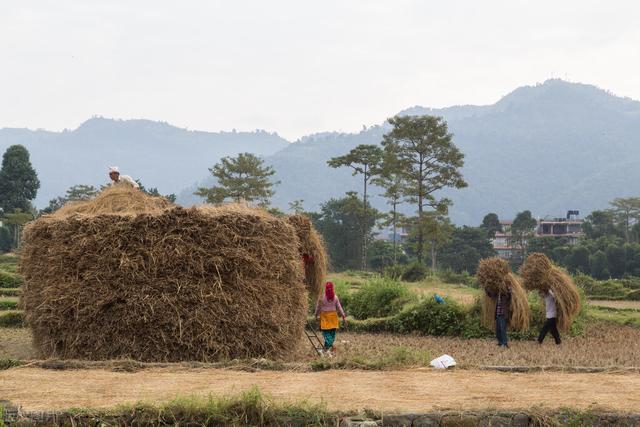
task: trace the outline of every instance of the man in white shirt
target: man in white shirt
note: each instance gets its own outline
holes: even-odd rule
[[[541,297],[544,299],[546,312],[546,321],[541,330],[538,341],[541,345],[547,333],[550,332],[554,338],[556,344],[561,345],[561,340],[559,332],[557,328],[557,309],[555,297],[552,291],[550,290],[541,292]]]
[[[127,175],[121,175],[117,166],[110,167],[108,172],[109,176],[112,181],[111,186],[120,185],[128,185],[136,189],[140,188],[134,179]]]

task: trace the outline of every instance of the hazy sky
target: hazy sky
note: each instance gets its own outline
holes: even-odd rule
[[[398,111],[417,104],[431,107],[492,103],[519,85],[539,83],[553,76],[596,85],[620,95],[640,99],[640,1],[564,0],[560,1],[398,0],[281,0],[190,1],[129,0],[0,1],[0,127],[72,129],[91,116],[163,120],[188,129],[218,130],[263,128],[293,139],[308,133],[327,130],[353,131],[381,121]]]

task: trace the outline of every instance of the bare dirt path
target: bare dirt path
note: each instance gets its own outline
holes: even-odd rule
[[[640,374],[584,374],[551,372],[519,374],[464,370],[440,372],[427,369],[399,371],[330,371],[307,373],[264,371],[252,373],[218,369],[152,369],[129,373],[98,370],[57,371],[34,368],[14,368],[0,372],[0,397],[21,405],[27,410],[59,410],[74,407],[99,408],[140,401],[151,402],[163,402],[181,395],[210,395],[218,396],[239,393],[256,385],[269,396],[278,399],[324,401],[331,410],[353,410],[368,408],[384,411],[423,411],[447,409],[515,409],[539,406],[551,409],[562,407],[585,408],[595,405],[614,410],[638,410],[640,406]]]

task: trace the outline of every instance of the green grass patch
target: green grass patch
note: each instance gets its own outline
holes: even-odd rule
[[[0,327],[24,327],[25,325],[24,316],[23,312],[19,311],[6,311],[4,312],[0,312]]]
[[[430,352],[423,350],[414,350],[404,346],[398,346],[390,349],[390,351],[373,359],[364,355],[357,354],[335,360],[325,358],[317,359],[311,362],[310,367],[315,371],[319,371],[333,369],[352,369],[375,370],[381,370],[391,368],[414,366],[428,366],[432,358]]]
[[[245,392],[231,397],[210,397],[189,396],[179,397],[163,405],[141,404],[116,406],[113,410],[102,411],[80,408],[73,408],[66,411],[75,421],[67,423],[81,425],[85,421],[91,421],[91,425],[167,425],[240,426],[252,425],[257,426],[305,425],[323,426],[336,425],[339,416],[327,410],[326,405],[306,401],[290,402],[280,402],[264,396],[258,388],[255,387]]]
[[[3,298],[1,299],[0,300],[0,311],[10,310],[14,310],[16,309],[18,305],[18,301],[10,299]]]
[[[0,288],[0,297],[16,297],[20,295],[21,289],[19,288]]]
[[[15,273],[7,272],[9,271],[0,270],[0,288],[16,288],[22,285],[23,282],[22,277]]]
[[[16,273],[17,271],[17,264],[0,264],[0,271],[3,271],[11,273]]]
[[[591,306],[588,312],[589,317],[597,321],[609,321],[628,326],[640,327],[640,311],[633,309],[619,309],[607,307]]]
[[[417,301],[417,296],[409,291],[406,286],[394,280],[383,278],[377,278],[371,280],[362,286],[355,292],[346,294],[343,298],[343,308],[351,315],[357,319],[378,318],[397,314],[409,303]]]
[[[7,358],[0,358],[0,371],[3,370],[9,369],[15,367],[20,366],[24,363],[18,360]]]

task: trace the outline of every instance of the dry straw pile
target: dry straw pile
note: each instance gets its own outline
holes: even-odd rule
[[[557,309],[557,327],[562,331],[568,330],[571,325],[573,318],[577,315],[580,310],[580,296],[577,287],[569,275],[561,269],[554,265],[548,257],[541,253],[533,253],[527,257],[523,264],[520,271],[525,286],[527,290],[547,291],[551,290],[555,297]]]
[[[530,318],[530,311],[526,292],[520,281],[511,271],[506,260],[495,257],[481,260],[477,270],[477,278],[480,285],[486,292],[484,293],[482,303],[483,310],[482,315],[482,323],[489,328],[495,330],[496,299],[489,296],[487,292],[493,295],[500,293],[505,294],[510,290],[511,294],[509,317],[509,327],[514,330],[522,331],[528,329]]]
[[[125,187],[105,189],[96,199],[67,206],[54,215],[46,216],[30,224],[25,231],[21,271],[25,278],[21,299],[26,318],[33,331],[35,345],[43,357],[90,359],[130,358],[142,361],[209,361],[225,358],[267,357],[280,358],[291,353],[300,341],[307,311],[307,299],[296,231],[286,219],[274,217],[263,211],[237,205],[185,209]]]
[[[305,265],[305,283],[310,296],[314,301],[319,296],[324,284],[328,267],[328,261],[323,241],[320,235],[313,227],[309,218],[304,215],[293,215],[288,217],[289,222],[295,228],[300,245],[299,250],[302,258],[306,260]]]

